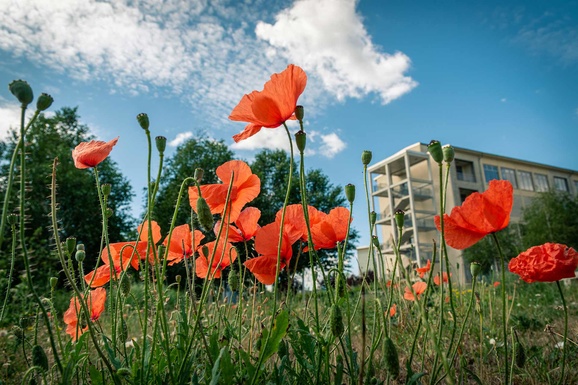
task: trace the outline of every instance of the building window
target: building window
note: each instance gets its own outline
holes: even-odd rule
[[[464,189],[460,188],[459,190],[460,198],[461,203],[463,204],[467,197],[473,193],[478,192],[477,190]]]
[[[532,180],[532,176],[530,172],[522,171],[518,170],[518,179],[520,187],[520,189],[531,191],[535,190],[533,184]]]
[[[484,171],[486,183],[489,183],[490,180],[499,179],[499,175],[498,168],[499,167],[491,165],[485,164],[482,166],[484,167]]]
[[[510,181],[513,187],[517,189],[518,187],[515,172],[515,170],[513,169],[502,167],[501,169],[502,179]]]
[[[473,162],[456,159],[455,163],[457,178],[460,181],[470,182],[475,183],[476,181]]]
[[[545,192],[549,190],[549,185],[547,176],[543,174],[534,174],[535,190],[538,192]]]
[[[567,178],[560,177],[556,177],[555,175],[554,180],[554,188],[559,191],[569,192],[568,186],[568,183],[566,179]]]

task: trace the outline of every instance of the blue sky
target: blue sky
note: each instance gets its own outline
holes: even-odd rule
[[[32,85],[36,95],[46,91],[56,99],[52,110],[67,106],[78,106],[82,119],[102,141],[121,136],[111,155],[140,194],[145,180],[146,139],[135,118],[141,111],[150,115],[152,134],[169,138],[168,156],[181,141],[202,132],[215,139],[224,138],[240,158],[249,160],[261,148],[288,148],[283,130],[268,130],[235,146],[231,136],[241,131],[245,124],[228,121],[227,116],[245,93],[260,89],[272,73],[282,71],[290,62],[302,67],[308,75],[308,85],[299,102],[305,106],[308,143],[307,168],[321,168],[335,184],[355,183],[360,199],[364,194],[360,157],[362,150],[372,150],[376,162],[411,144],[436,139],[453,145],[577,170],[578,164],[578,1],[433,1],[321,0],[246,1],[170,0],[61,1],[0,0],[0,82],[7,86],[0,92],[0,136],[17,123],[18,107],[7,88],[9,81],[22,77]],[[358,199],[354,224],[362,233],[361,244],[368,241],[364,201]],[[135,217],[141,212],[141,195],[133,203]]]

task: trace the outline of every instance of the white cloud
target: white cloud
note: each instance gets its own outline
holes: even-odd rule
[[[336,133],[331,133],[327,135],[321,135],[321,139],[323,143],[319,150],[322,155],[328,158],[333,158],[337,154],[342,151],[346,148],[346,143],[342,141]]]
[[[240,142],[232,144],[230,149],[237,150],[245,150],[252,151],[262,149],[281,149],[286,151],[290,151],[290,147],[288,137],[286,131],[281,127],[273,129],[263,128],[260,132],[253,136]]]
[[[21,112],[20,104],[10,102],[0,97],[0,140],[4,140],[8,138],[10,129],[19,129],[20,126]],[[30,112],[27,117],[29,119]]]
[[[404,75],[411,65],[410,58],[401,52],[390,54],[381,52],[372,42],[362,22],[362,18],[355,10],[356,0],[296,0],[292,7],[284,10],[276,16],[274,25],[261,22],[257,24],[256,33],[258,37],[268,42],[283,55],[320,77],[325,88],[334,94],[339,100],[348,97],[360,98],[371,93],[378,93],[382,103],[386,104],[412,90],[418,84],[412,78]]]
[[[176,147],[183,143],[189,139],[193,136],[193,133],[189,131],[185,132],[183,132],[176,135],[175,139],[174,139],[167,143],[171,147]]]

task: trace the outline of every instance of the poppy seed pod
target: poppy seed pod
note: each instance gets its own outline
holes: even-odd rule
[[[481,271],[481,265],[477,262],[472,262],[470,265],[470,271],[473,278],[477,277]]]
[[[49,108],[52,104],[54,100],[51,96],[51,95],[44,93],[42,93],[37,100],[37,102],[36,107],[38,111],[43,111]]]
[[[86,252],[83,250],[77,250],[75,256],[76,261],[80,263],[82,263],[84,260],[86,256]]]
[[[297,146],[298,150],[299,148],[300,153],[303,153],[305,149],[306,145],[306,134],[304,131],[300,130],[295,134],[295,139]]]
[[[180,275],[176,275],[175,278],[176,283],[180,285],[182,278],[182,276]]]
[[[450,163],[454,160],[455,154],[454,148],[451,145],[447,144],[449,145],[444,145],[442,148],[443,155],[443,159],[446,163]]]
[[[364,150],[362,153],[361,160],[362,158],[362,164],[366,166],[371,162],[372,158],[372,152],[368,150]]]
[[[202,228],[206,231],[210,231],[213,226],[213,217],[209,206],[206,201],[203,197],[198,197],[197,202],[197,214],[199,222]]]
[[[140,126],[146,131],[150,130],[149,129],[149,124],[150,126],[148,115],[145,113],[139,113],[136,118]]]
[[[160,154],[164,154],[166,147],[167,138],[163,136],[157,136],[155,139],[155,143],[158,151],[159,151]]]
[[[351,205],[354,202],[355,198],[355,185],[351,184],[347,184],[344,188],[346,198]]]
[[[30,86],[26,81],[22,80],[13,80],[9,85],[9,89],[11,93],[15,96],[25,109],[33,100],[33,92]]]
[[[51,290],[55,290],[57,286],[58,282],[58,278],[56,277],[51,277],[50,280],[50,284]]]
[[[394,214],[396,224],[398,227],[399,228],[403,228],[404,224],[404,222],[405,212],[402,210],[396,210]]]
[[[7,221],[10,226],[15,226],[18,221],[18,215],[16,214],[9,214],[7,217]]]
[[[427,147],[430,154],[436,163],[441,164],[444,158],[442,147],[439,141],[435,140],[431,140]]]
[[[372,236],[372,243],[374,247],[378,249],[380,248],[380,244],[379,240],[377,236]]]
[[[297,105],[295,109],[295,117],[298,119],[296,120],[302,121],[304,117],[304,107],[301,105]]]
[[[76,238],[74,237],[68,237],[66,240],[66,247],[69,255],[72,255],[76,248]]]

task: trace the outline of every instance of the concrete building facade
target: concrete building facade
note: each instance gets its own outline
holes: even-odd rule
[[[371,191],[373,210],[377,213],[376,230],[381,246],[381,258],[378,252],[373,259],[368,257],[369,246],[357,248],[360,271],[373,270],[378,277],[391,275],[395,261],[394,246],[398,239],[394,216],[395,210],[403,210],[405,214],[405,222],[400,241],[402,262],[406,269],[425,266],[432,258],[434,250],[434,240],[439,244],[439,233],[434,226],[434,217],[440,210],[439,165],[428,155],[426,143],[416,143],[405,148],[393,155],[368,167],[368,172],[371,179]],[[511,217],[511,226],[520,220],[523,208],[529,205],[540,192],[555,190],[578,194],[578,171],[554,167],[542,164],[455,147],[455,159],[450,166],[446,202],[446,213],[450,213],[453,207],[461,205],[467,196],[474,192],[482,192],[486,190],[491,179],[500,179],[509,180],[514,188],[514,201]],[[469,266],[465,266],[461,251],[448,247],[448,255],[453,276],[461,282],[466,282],[470,280]],[[436,259],[439,261],[439,249]]]

